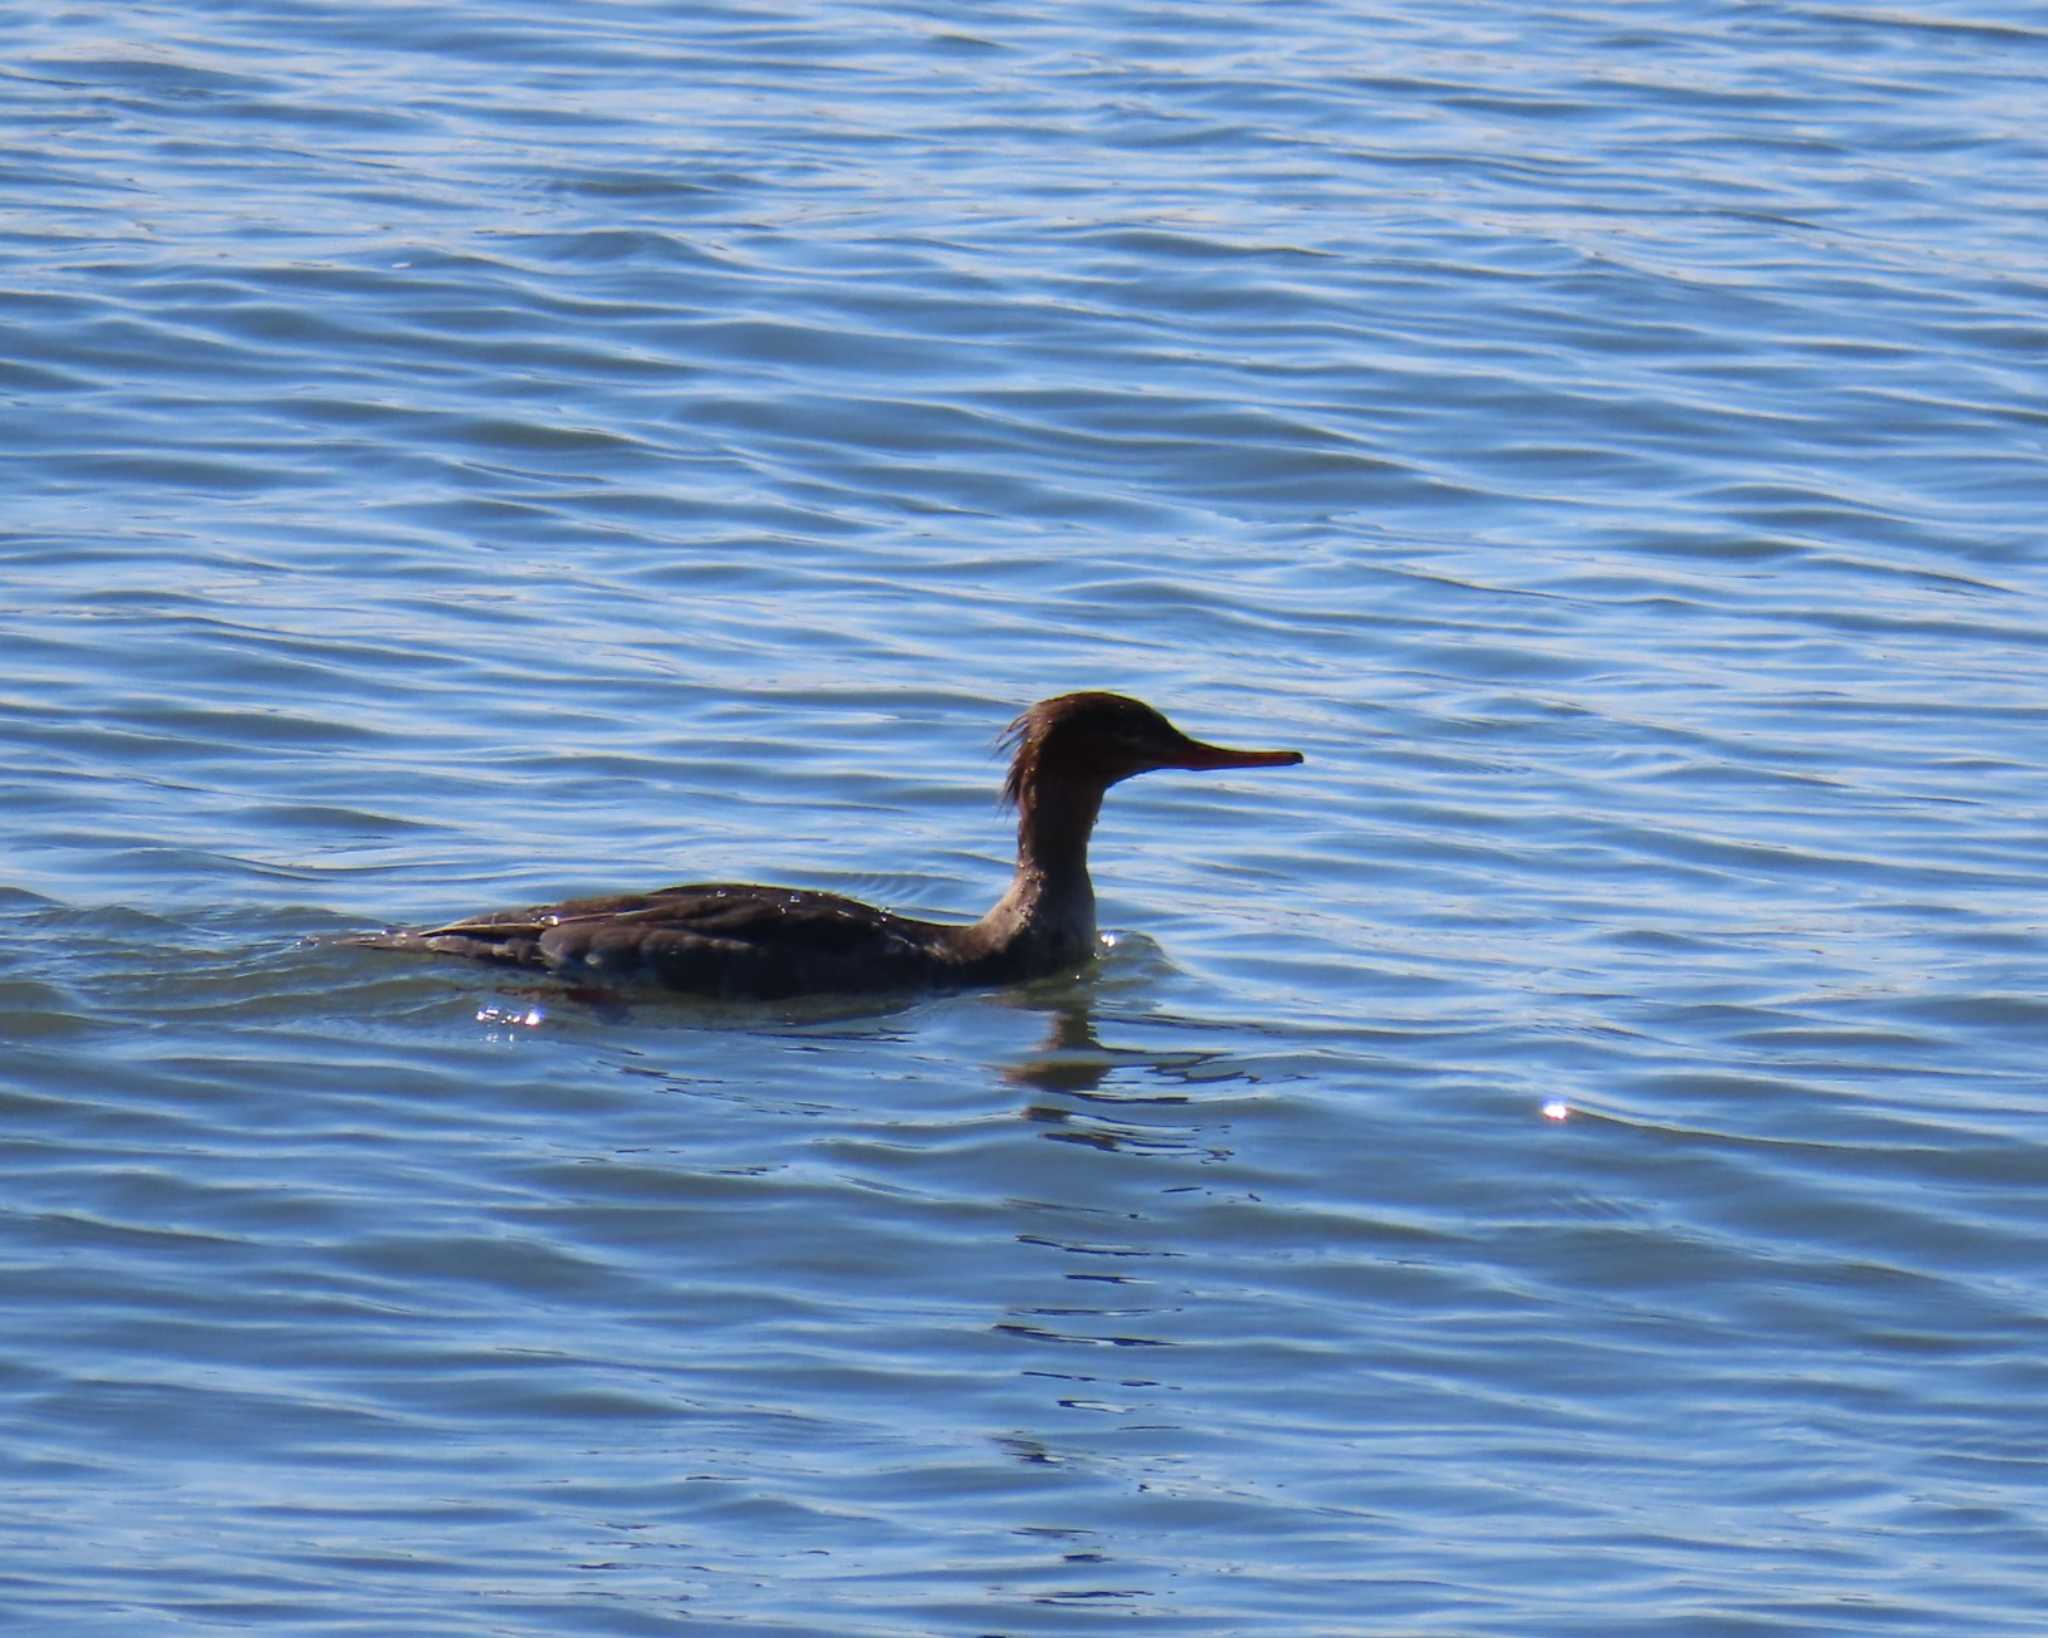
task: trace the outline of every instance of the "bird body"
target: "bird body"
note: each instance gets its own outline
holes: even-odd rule
[[[778,999],[801,995],[951,989],[1021,982],[1083,965],[1094,953],[1097,924],[1085,850],[1106,789],[1123,778],[1158,768],[1222,769],[1299,763],[1295,751],[1233,751],[1190,739],[1149,706],[1113,693],[1080,693],[1040,702],[1014,721],[1005,739],[1014,750],[1004,795],[1018,810],[1018,860],[1010,888],[989,912],[973,923],[941,923],[908,917],[830,892],[756,884],[702,883],[494,912],[430,928],[358,935],[347,942],[379,948],[471,958],[540,971],[575,985],[644,984],[695,995],[728,999]]]

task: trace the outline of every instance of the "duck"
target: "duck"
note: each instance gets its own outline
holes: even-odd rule
[[[998,742],[1011,752],[1002,800],[1017,813],[1017,861],[1007,890],[978,921],[953,923],[914,918],[824,890],[743,883],[696,883],[485,913],[433,926],[352,935],[344,941],[361,947],[470,960],[530,971],[582,990],[646,987],[697,997],[735,1001],[1011,986],[1083,968],[1097,955],[1096,905],[1087,850],[1107,790],[1126,779],[1157,770],[1219,771],[1294,765],[1305,760],[1296,750],[1236,750],[1193,739],[1139,699],[1086,690],[1041,700],[1015,718]]]

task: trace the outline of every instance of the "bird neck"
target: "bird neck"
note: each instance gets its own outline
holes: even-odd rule
[[[1100,808],[1103,791],[1090,787],[1034,792],[1037,798],[1020,810],[1016,870],[1007,892],[973,929],[974,942],[984,953],[1005,955],[1035,971],[1049,972],[1086,960],[1093,952],[1096,934],[1095,901],[1087,863],[1088,842]]]
[[[1079,890],[1093,896],[1089,883],[1087,857],[1089,841],[1099,814],[1104,792],[1093,786],[1065,785],[1033,792],[1034,799],[1019,810],[1017,868],[1018,876],[1038,875],[1055,891]]]

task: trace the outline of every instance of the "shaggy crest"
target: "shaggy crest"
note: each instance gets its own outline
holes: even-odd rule
[[[1117,736],[1132,740],[1145,733],[1174,732],[1159,713],[1135,699],[1103,691],[1081,691],[1038,702],[1015,719],[998,739],[999,747],[1013,754],[1002,792],[1003,805],[1021,810],[1031,807],[1050,755],[1055,755],[1066,734],[1076,723],[1084,723],[1087,733],[1103,738]]]

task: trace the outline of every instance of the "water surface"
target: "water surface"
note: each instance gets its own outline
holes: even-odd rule
[[[2030,1633],[2048,1620],[2048,1207],[2039,854],[2047,796],[2042,26],[2024,6],[1441,5],[760,9],[488,5],[131,8],[24,20],[0,97],[0,529],[0,1258],[5,1260],[0,1608],[28,1632],[768,1633]],[[984,909],[1009,865],[993,736],[1030,699],[1084,685],[1139,693],[1207,738],[1302,748],[1304,767],[1119,788],[1095,848],[1106,948],[1095,970],[1015,992],[805,1009],[593,1008],[495,974],[332,947],[320,935],[579,892],[721,876],[797,882],[942,916]]]

